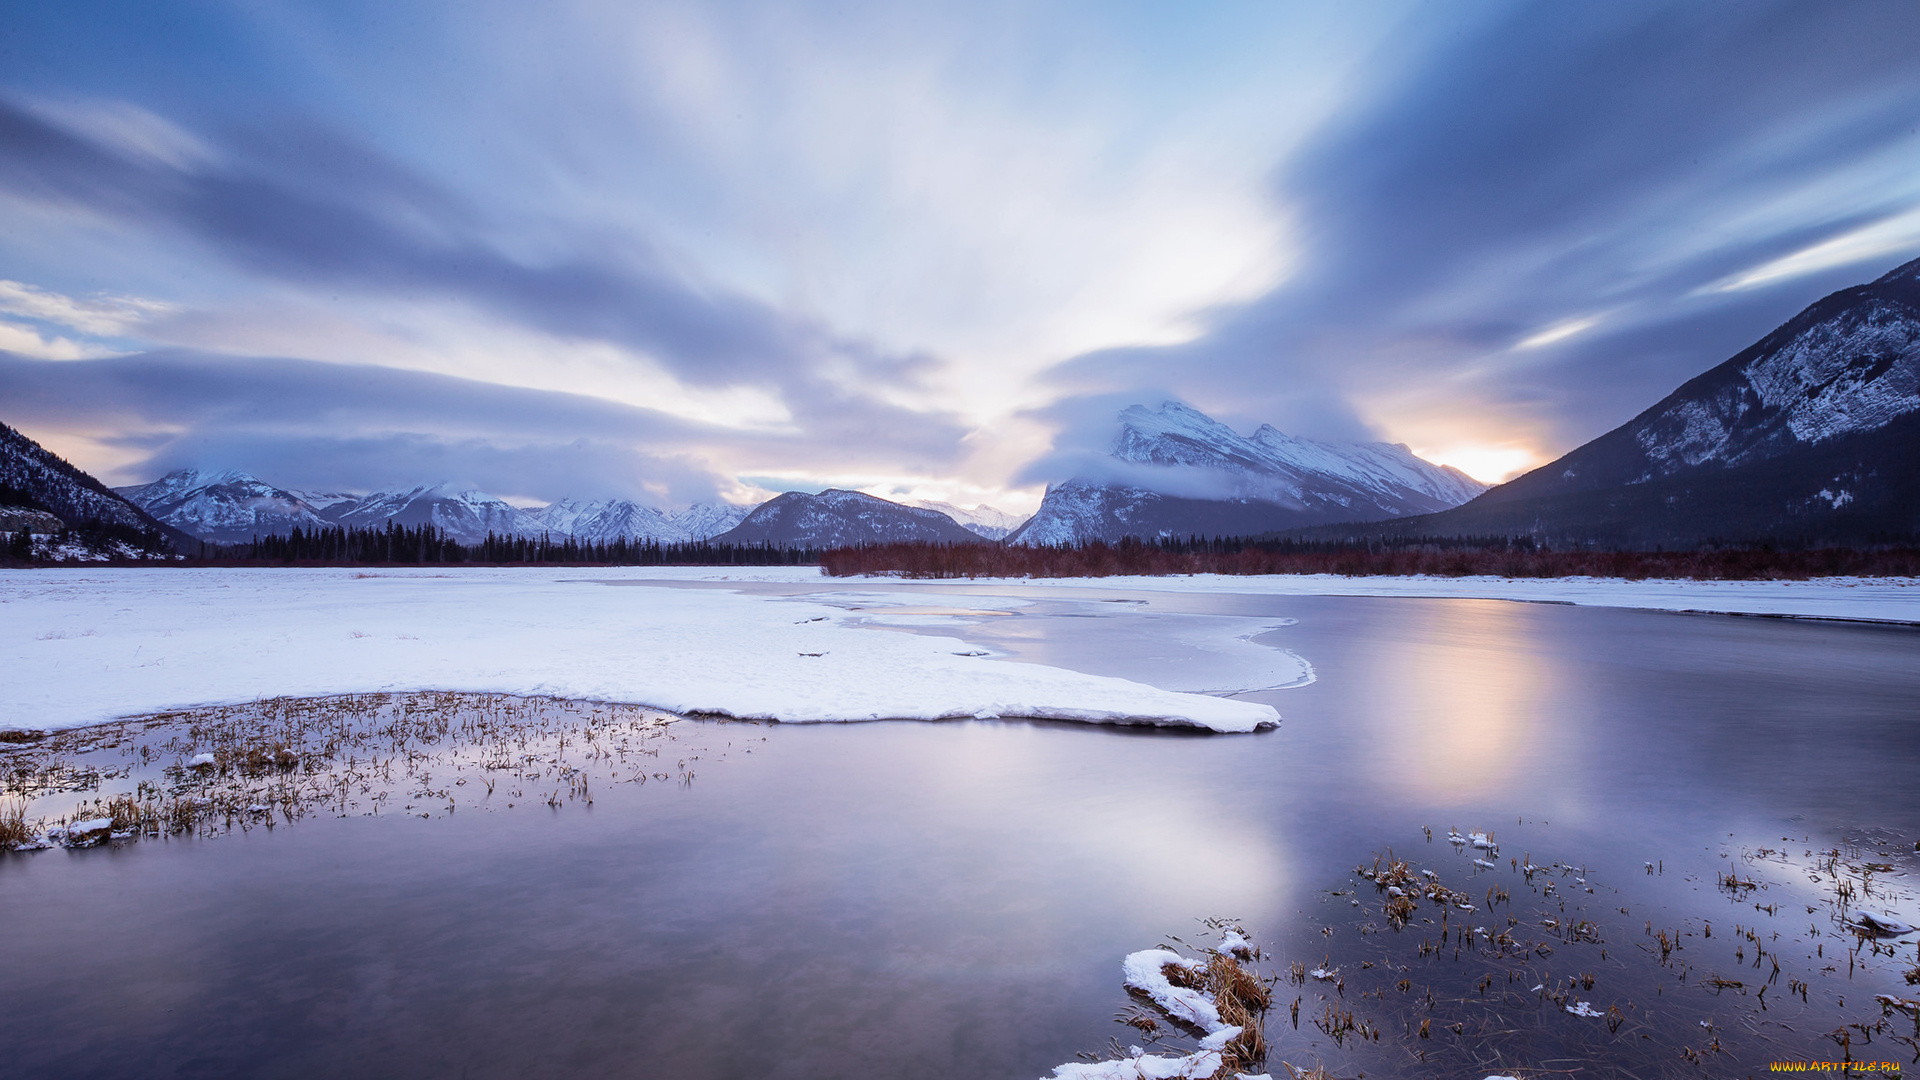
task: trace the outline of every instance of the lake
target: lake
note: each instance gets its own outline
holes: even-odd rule
[[[1747,1075],[1777,1058],[1912,1061],[1914,1027],[1874,995],[1914,996],[1915,934],[1876,940],[1844,931],[1852,907],[1915,917],[1920,795],[1920,633],[1908,628],[1466,600],[1199,595],[901,583],[881,589],[748,585],[864,607],[867,592],[928,597],[923,625],[877,613],[875,633],[950,633],[1004,657],[1189,689],[1241,664],[1239,691],[1282,712],[1278,729],[1240,736],[1013,721],[809,725],[679,722],[652,783],[596,776],[592,801],[493,794],[450,812],[323,815],[219,836],[0,856],[0,1002],[8,1072],[23,1076],[291,1076],[1028,1077],[1141,1035],[1113,1019],[1132,1004],[1118,983],[1121,956],[1169,940],[1204,941],[1203,917],[1238,919],[1268,949],[1282,1007],[1268,1020],[1272,1070],[1325,1062],[1341,1075],[1463,1075],[1631,1062],[1635,1075]],[[1389,851],[1477,898],[1474,911],[1430,905],[1404,931],[1387,928],[1375,884],[1355,873]],[[1243,630],[1278,659],[1297,653],[1313,677],[1270,690],[1293,667],[1207,653],[1207,626]],[[1004,615],[942,616],[953,598],[1005,598]],[[1312,1021],[1331,1012],[1358,1016],[1363,1033],[1335,1036]],[[1446,842],[1452,829],[1490,833],[1498,852]],[[1338,981],[1286,977],[1291,960],[1342,973]],[[1654,933],[1671,930],[1685,960],[1658,961]],[[1577,1001],[1620,1010],[1620,1024],[1567,1012]],[[1519,945],[1491,949],[1505,927]]]

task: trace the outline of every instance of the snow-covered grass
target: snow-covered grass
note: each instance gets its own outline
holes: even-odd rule
[[[1239,1080],[1265,1080],[1265,1074],[1251,1075],[1242,1070],[1264,1063],[1267,1047],[1261,1031],[1264,1015],[1271,1002],[1269,983],[1240,968],[1239,959],[1255,959],[1259,954],[1238,928],[1227,928],[1220,945],[1205,950],[1205,959],[1188,958],[1168,948],[1145,949],[1125,956],[1122,966],[1124,984],[1130,991],[1146,997],[1161,1016],[1181,1029],[1201,1032],[1195,1050],[1184,1054],[1150,1054],[1135,1045],[1126,1057],[1057,1065],[1050,1080],[1168,1080],[1233,1076]]]
[[[1243,733],[1278,722],[1268,705],[1163,690],[1131,681],[985,657],[961,638],[862,629],[844,607],[735,590],[619,587],[611,581],[714,580],[727,573],[664,573],[658,569],[456,569],[436,570],[103,568],[0,572],[0,669],[7,685],[0,728],[59,729],[142,713],[271,697],[433,689],[554,696],[635,703],[671,711],[796,722],[1013,717],[1197,727]],[[760,574],[755,580],[824,582],[815,574]]]

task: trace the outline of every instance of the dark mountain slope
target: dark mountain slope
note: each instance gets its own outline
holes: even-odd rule
[[[863,544],[919,541],[958,544],[987,542],[938,511],[902,505],[854,491],[830,489],[816,495],[790,491],[760,505],[736,527],[713,538],[715,544],[769,544],[781,547],[831,548]]]
[[[76,530],[95,532],[159,549],[193,550],[194,539],[166,525],[105,486],[101,482],[5,424],[0,424],[0,505],[23,507],[51,513]]]
[[[1905,541],[1920,535],[1920,271],[1917,259],[1871,283],[1837,292],[1812,305],[1744,351],[1690,381],[1627,423],[1541,467],[1450,511],[1379,523],[1298,530],[1300,536],[1530,536],[1542,540],[1640,547],[1725,542],[1859,543]]]

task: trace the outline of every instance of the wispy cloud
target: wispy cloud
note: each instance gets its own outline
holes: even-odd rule
[[[139,323],[170,310],[170,306],[158,301],[126,296],[99,296],[88,298],[74,298],[17,281],[0,280],[0,312],[39,320],[96,337],[122,337],[132,333]]]
[[[1704,293],[1734,292],[1758,288],[1839,268],[1882,262],[1890,258],[1920,250],[1920,207],[1852,230],[1704,286],[1700,291]]]

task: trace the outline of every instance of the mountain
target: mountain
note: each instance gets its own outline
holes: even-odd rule
[[[895,503],[855,491],[829,489],[816,495],[790,491],[758,506],[734,528],[713,538],[716,543],[745,544],[770,544],[774,546],[828,548],[870,543],[921,541],[951,543],[981,543],[983,538],[936,511]]]
[[[1026,519],[983,504],[978,504],[971,508],[960,507],[946,502],[927,500],[917,500],[904,505],[910,505],[944,514],[963,527],[986,539],[1001,540],[1018,528]]]
[[[612,541],[622,538],[656,541],[663,544],[695,542],[707,540],[738,525],[752,508],[720,504],[696,504],[676,514],[626,500],[579,501],[563,499],[528,514],[549,528],[553,535],[571,535],[586,541]]]
[[[240,471],[210,472],[189,469],[176,471],[150,483],[118,488],[116,492],[162,521],[196,537],[216,543],[243,543],[256,536],[288,534],[293,528],[314,529],[328,526],[323,510],[298,493],[275,487]]]
[[[454,491],[443,485],[361,494],[308,492],[279,488],[239,471],[211,472],[189,469],[175,471],[154,482],[117,489],[118,493],[163,522],[197,538],[220,543],[244,543],[255,536],[285,535],[297,528],[310,530],[338,526],[379,529],[390,522],[407,526],[434,524],[458,541],[474,544],[489,534],[610,541],[623,537],[671,543],[703,540],[739,524],[748,508],[699,504],[674,514],[624,500],[582,502],[566,498],[536,510],[522,510],[480,491]]]
[[[374,492],[359,500],[330,507],[321,515],[333,523],[352,528],[381,528],[390,523],[410,527],[432,524],[459,543],[472,544],[484,541],[488,535],[537,537],[551,531],[535,516],[486,493],[475,491],[452,491],[448,485],[425,485],[402,491]]]
[[[1920,260],[1912,261],[1870,283],[1833,293],[1813,304],[1746,349],[1682,386],[1628,422],[1559,458],[1446,513],[1403,520],[1370,532],[1402,535],[1531,536],[1539,540],[1627,547],[1758,541],[1864,543],[1920,539]]]
[[[0,423],[0,507],[44,512],[85,535],[81,546],[118,555],[141,551],[163,552],[191,546],[192,538],[166,525],[97,480],[9,426]]]
[[[1446,509],[1479,495],[1487,487],[1458,470],[1424,461],[1403,444],[1326,442],[1289,436],[1266,424],[1247,437],[1180,402],[1165,402],[1157,412],[1135,404],[1119,414],[1120,429],[1099,475],[1083,475],[1050,487],[1037,514],[1006,539],[1013,544],[1068,544],[1097,539],[1112,541],[1125,536],[1249,535],[1326,522],[1374,520]]]

